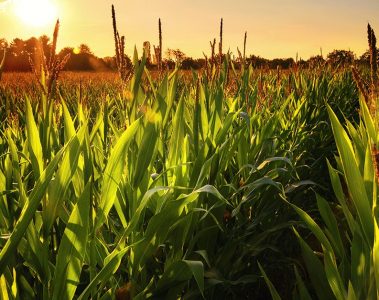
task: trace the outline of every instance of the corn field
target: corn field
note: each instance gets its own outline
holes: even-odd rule
[[[368,299],[377,299],[379,295],[379,237],[377,195],[379,169],[377,101],[378,95],[375,34],[369,26],[369,43],[372,55],[370,75],[357,69],[344,68],[337,70],[325,67],[310,69],[293,68],[287,72],[258,70],[246,65],[237,70],[229,55],[220,56],[220,62],[208,61],[207,70],[182,72],[179,65],[174,71],[152,75],[146,67],[146,57],[134,53],[133,70],[127,75],[120,59],[120,81],[94,84],[69,79],[72,74],[59,80],[53,69],[36,68],[37,83],[22,89],[4,74],[0,89],[0,299]],[[122,46],[122,38],[115,29],[116,43]]]

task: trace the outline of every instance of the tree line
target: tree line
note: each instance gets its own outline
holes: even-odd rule
[[[265,68],[274,69],[276,68],[287,69],[295,65],[301,66],[305,68],[311,68],[328,64],[334,67],[350,65],[355,62],[362,64],[369,64],[369,52],[367,51],[358,58],[351,50],[334,50],[328,54],[325,59],[322,55],[317,55],[312,57],[307,60],[288,58],[282,58],[268,59],[254,55],[249,56],[242,62],[240,58],[236,58],[232,53],[230,56],[234,62],[236,69],[240,67],[242,63],[249,64],[256,68]],[[38,38],[34,37],[24,40],[19,38],[15,38],[9,43],[4,39],[0,39],[0,49],[6,49],[6,58],[4,67],[4,71],[17,72],[24,72],[31,71],[31,62],[38,60],[42,52],[48,59],[51,49],[51,42],[48,36],[44,35]],[[117,70],[115,57],[109,57],[99,58],[92,52],[89,46],[82,43],[79,47],[64,47],[58,54],[59,57],[63,57],[70,53],[71,55],[64,69],[68,71],[113,71]],[[163,59],[163,65],[167,68],[173,69],[178,62],[181,66],[181,68],[186,70],[193,69],[200,69],[204,67],[209,58],[194,58],[186,56],[180,49],[167,49],[165,59]],[[151,69],[156,68],[156,64],[148,52],[147,68]],[[131,68],[131,60],[127,55],[126,59]]]

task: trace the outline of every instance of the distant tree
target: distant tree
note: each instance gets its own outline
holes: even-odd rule
[[[88,45],[84,44],[81,44],[79,47],[79,49],[80,53],[85,54],[90,54],[92,55],[93,53]]]
[[[202,69],[200,68],[204,66],[200,60],[196,60],[191,57],[188,57],[184,58],[181,64],[182,69],[187,70],[193,69],[195,70]],[[204,59],[203,61],[205,62]]]
[[[50,43],[50,39],[47,35],[43,35],[39,37],[39,41],[40,45],[41,46],[46,57],[49,57],[50,55],[51,44]]]
[[[16,38],[14,39],[13,39],[10,45],[10,49],[13,56],[22,56],[24,51],[24,41],[22,39]]]
[[[271,60],[268,64],[271,69],[275,69],[278,67],[280,67],[282,69],[287,69],[291,67],[294,63],[294,62],[293,58],[288,58],[284,59],[280,58],[276,58],[276,59]]]
[[[370,52],[371,51],[367,50],[360,56],[359,61],[359,62],[365,64],[369,64],[370,62]],[[379,53],[379,48],[377,48],[377,52]],[[377,58],[377,59],[379,63],[379,55]]]
[[[352,51],[342,50],[334,50],[334,51],[328,54],[327,57],[327,63],[334,67],[350,65],[354,62],[354,54]]]
[[[253,55],[252,55],[248,58],[247,59],[247,63],[252,65],[254,68],[258,68],[263,67],[268,65],[269,61],[269,60],[266,59],[259,56]]]
[[[181,63],[186,56],[184,52],[183,52],[179,49],[169,49],[171,48],[167,49],[166,54],[168,58],[169,59],[173,60],[177,63]]]
[[[115,57],[104,57],[103,60],[105,64],[110,70],[117,71],[117,66]],[[130,59],[129,60],[130,62]],[[131,65],[131,62],[130,63]]]
[[[317,67],[322,66],[325,64],[325,59],[320,55],[310,57],[307,61],[308,65],[308,67],[313,68]]]
[[[36,64],[39,64],[39,60],[41,59],[40,50],[42,50],[46,58],[49,59],[51,44],[49,43],[49,39],[45,34],[39,38],[33,37],[26,40],[23,40],[19,38],[14,38],[8,47],[8,52],[7,59],[5,65],[5,71],[31,71],[30,59]]]
[[[300,58],[297,63],[298,66],[302,68],[308,68],[309,66],[308,61],[304,60],[301,58]]]
[[[60,52],[58,54],[59,57],[64,57],[68,54],[72,54],[74,52],[74,48],[72,47],[65,47],[63,48],[62,48]]]
[[[31,56],[35,54],[36,53],[39,46],[39,42],[38,42],[37,38],[33,37],[25,41],[24,44],[23,50],[25,54],[26,55]],[[46,56],[46,53],[45,54]]]
[[[164,69],[164,67],[165,67],[169,69],[174,69],[176,64],[174,60],[170,59],[164,59],[162,63]]]
[[[199,59],[195,59],[196,64],[197,64],[199,69],[205,67],[205,64],[206,62],[204,58],[197,58]]]
[[[11,41],[11,42],[8,49],[8,53],[7,58],[5,62],[5,66],[4,67],[5,71],[29,71],[30,69],[29,58],[29,54],[26,52],[25,47],[25,41],[21,39],[17,38],[16,38]]]

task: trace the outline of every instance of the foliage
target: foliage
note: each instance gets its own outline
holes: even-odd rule
[[[362,96],[360,100],[360,121],[354,125],[349,121],[344,127],[332,109],[328,106],[328,111],[339,156],[335,158],[337,167],[328,162],[328,168],[334,192],[338,201],[335,205],[328,202],[321,196],[317,196],[317,205],[323,222],[320,226],[306,212],[295,205],[291,204],[307,226],[317,239],[323,264],[309,245],[294,228],[300,243],[304,259],[311,282],[310,289],[321,299],[379,299],[378,252],[379,229],[377,204],[378,194],[379,157],[377,147],[378,142],[377,87],[379,83],[377,71],[377,58],[376,38],[373,29],[368,24],[368,39],[370,48],[371,82],[370,92],[364,90],[360,83],[362,79],[357,70],[353,69],[356,82],[362,92]],[[308,294],[307,288],[303,285],[303,293]],[[303,283],[299,277],[299,285]]]
[[[139,57],[135,49],[130,79],[103,76],[93,85],[93,77],[85,81],[71,73],[57,84],[57,92],[46,96],[35,84],[21,90],[18,78],[13,86],[5,79],[0,86],[0,272],[1,297],[5,299],[217,299],[313,299],[374,299],[378,297],[378,247],[377,178],[378,170],[377,73],[371,72],[371,86],[355,86],[354,81],[363,81],[359,68],[340,68],[336,70],[323,65],[306,69],[304,61],[277,60],[274,64],[288,64],[288,70],[255,69],[253,57],[235,62],[222,51],[222,23],[221,19],[219,53],[201,61],[203,68],[196,72],[183,72],[177,63],[173,71],[149,72],[146,55]],[[114,25],[118,52],[117,67],[124,67],[123,41]],[[370,50],[376,49],[374,33],[369,26]],[[376,53],[371,53],[370,63],[376,62]],[[358,99],[358,88],[367,95]],[[41,45],[48,47],[48,38],[44,38]],[[93,55],[83,46],[83,55]],[[54,50],[50,56],[46,61],[54,61]],[[320,56],[312,61],[321,62]]]
[[[349,101],[355,97],[356,90],[347,71],[335,76],[327,71],[282,74],[279,81],[276,72],[256,73],[251,66],[238,74],[226,60],[218,76],[208,79],[195,73],[184,78],[179,69],[156,80],[136,56],[134,60],[134,75],[121,93],[107,90],[113,96],[94,98],[94,90],[83,89],[79,95],[76,88],[61,83],[59,98],[40,106],[37,92],[35,98],[5,98],[1,132],[1,216],[0,267],[9,297],[32,298],[99,298],[122,293],[132,294],[136,298],[160,297],[169,298],[185,297],[214,299],[227,298],[266,298],[269,294],[263,282],[268,278],[282,295],[290,295],[295,289],[295,276],[293,264],[299,254],[290,228],[297,223],[296,215],[281,199],[285,199],[303,208],[312,207],[313,193],[309,190],[322,175],[325,156],[332,158],[332,131],[325,124],[327,114],[323,109],[324,101],[352,116],[356,113]],[[286,275],[286,280],[276,276],[278,268]],[[268,277],[260,277],[261,268]],[[323,143],[326,149],[316,148]]]
[[[335,50],[333,51],[327,55],[327,63],[334,67],[342,67],[351,65],[354,61],[354,55],[352,51],[342,50]]]

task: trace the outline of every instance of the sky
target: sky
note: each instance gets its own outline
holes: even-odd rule
[[[237,55],[237,46],[242,50],[244,34],[247,30],[247,53],[261,56],[269,59],[295,57],[297,53],[299,57],[306,59],[321,52],[325,55],[335,49],[353,50],[359,56],[367,49],[366,27],[369,21],[379,38],[379,0],[260,0],[141,0],[137,1],[121,0],[0,0],[0,38],[6,38],[8,42],[17,37],[25,39],[43,34],[52,35],[55,17],[59,17],[61,24],[58,45],[58,49],[67,46],[76,47],[85,42],[97,56],[101,57],[114,55],[114,47],[111,14],[111,5],[115,4],[119,33],[126,36],[126,53],[132,54],[135,45],[141,53],[143,41],[150,41],[151,45],[158,45],[158,18],[162,19],[163,39],[163,50],[180,48],[187,56],[203,57],[203,52],[209,55],[210,51],[209,41],[216,37],[218,43],[220,17],[224,19],[224,48]],[[33,2],[35,7],[40,3],[44,3],[44,7],[50,7],[47,12],[48,16],[39,16],[41,9],[36,11],[27,5]]]

